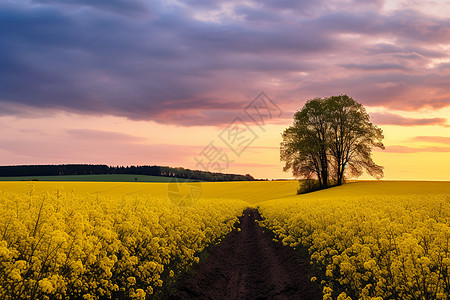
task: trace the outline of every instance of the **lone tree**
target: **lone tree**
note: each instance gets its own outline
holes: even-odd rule
[[[328,162],[327,157],[328,147],[327,134],[329,130],[329,125],[325,118],[326,117],[324,113],[325,109],[323,101],[317,98],[307,102],[302,110],[295,113],[293,126],[286,129],[283,134],[283,141],[281,145],[281,160],[286,161],[284,172],[292,168],[294,176],[308,179],[313,178],[317,178],[322,189],[328,187]]]
[[[288,128],[282,133],[283,140],[281,144],[280,155],[281,160],[285,162],[284,171],[292,170],[294,176],[306,179],[317,179],[321,188],[327,188],[332,180],[337,186],[343,183],[346,176],[357,177],[364,171],[378,179],[383,177],[383,167],[374,163],[371,156],[372,148],[377,147],[384,150],[382,130],[370,122],[370,118],[362,105],[346,95],[340,95],[327,98],[315,98],[307,101],[302,109],[294,114],[294,124]]]

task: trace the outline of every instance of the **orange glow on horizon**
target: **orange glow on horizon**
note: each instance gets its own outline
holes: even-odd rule
[[[235,155],[217,138],[223,127],[205,126],[188,127],[158,124],[154,122],[134,121],[117,117],[89,117],[78,115],[59,114],[51,118],[23,119],[11,117],[0,117],[0,124],[3,128],[0,165],[78,163],[84,163],[116,165],[164,165],[197,169],[201,169],[194,159],[212,140],[224,151],[229,153],[231,162],[228,169],[221,171],[227,173],[250,174],[257,178],[292,178],[291,173],[282,171],[283,163],[279,161],[279,149],[282,131],[290,125],[290,120],[282,125],[265,125],[264,131],[254,125],[253,130],[258,133],[258,138],[239,156]],[[445,138],[450,136],[450,128],[439,126],[409,126],[382,126],[385,136],[386,151],[375,151],[373,155],[375,161],[385,167],[385,180],[450,180],[449,171],[450,167],[449,146]],[[445,137],[435,142],[426,136]],[[359,179],[371,179],[369,175],[364,175]]]

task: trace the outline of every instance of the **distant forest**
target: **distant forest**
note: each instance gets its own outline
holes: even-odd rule
[[[171,177],[178,178],[186,178],[204,181],[254,181],[254,177],[249,174],[243,175],[218,173],[180,168],[175,168],[163,166],[116,166],[81,164],[66,164],[64,165],[29,165],[7,166],[0,166],[0,177],[35,176],[79,175],[118,174],[146,175]]]

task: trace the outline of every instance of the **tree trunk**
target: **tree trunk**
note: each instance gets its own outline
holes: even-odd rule
[[[340,171],[339,178],[339,183],[340,181],[339,185],[342,185],[343,184],[344,174],[344,167],[342,166]]]
[[[327,188],[328,186],[328,174],[327,169],[325,166],[322,170],[322,188]]]
[[[318,179],[319,183],[319,187],[322,188],[322,181],[321,174],[317,169],[316,172]]]
[[[338,162],[337,178],[337,184],[338,186],[342,185],[341,168],[342,170],[341,166],[340,162],[339,164]]]

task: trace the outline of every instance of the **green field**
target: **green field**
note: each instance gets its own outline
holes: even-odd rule
[[[100,174],[98,175],[72,175],[50,176],[38,176],[4,177],[0,177],[0,181],[87,181],[110,182],[170,182],[175,180],[171,177],[159,176],[142,175],[122,174]],[[180,182],[185,179],[179,179]]]

